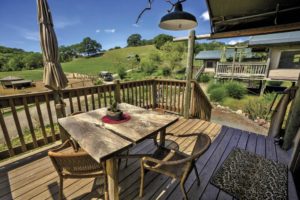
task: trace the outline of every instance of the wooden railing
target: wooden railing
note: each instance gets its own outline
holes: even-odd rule
[[[217,64],[216,71],[216,77],[223,78],[242,78],[240,79],[249,78],[255,78],[262,79],[267,76],[268,70],[269,62],[252,62],[234,63],[236,64],[230,63],[222,63],[218,62]]]
[[[51,143],[60,139],[59,131],[57,125],[57,119],[52,91],[8,96],[0,96],[0,137],[3,141],[0,145],[0,159],[7,158]],[[185,81],[169,80],[144,80],[140,81],[128,82],[88,87],[66,89],[62,91],[67,115],[79,111],[88,111],[108,106],[116,100],[149,109],[154,109],[159,108],[169,112],[181,115],[183,114],[183,106],[184,92],[186,84]],[[193,81],[191,106],[190,111],[192,117],[208,120],[210,119],[211,106],[207,98],[198,84]]]

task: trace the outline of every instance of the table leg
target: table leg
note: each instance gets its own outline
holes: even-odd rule
[[[165,143],[166,129],[162,129],[160,132],[160,141],[159,145],[162,146],[166,145],[165,144]]]
[[[116,159],[112,158],[106,161],[107,182],[108,180],[108,195],[110,200],[119,200],[119,195],[118,180],[118,176],[117,163]]]

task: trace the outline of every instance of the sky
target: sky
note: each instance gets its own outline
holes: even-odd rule
[[[189,31],[168,31],[160,29],[158,25],[161,17],[166,14],[171,5],[163,0],[154,0],[151,10],[146,12],[142,17],[139,23],[135,24],[136,18],[143,9],[148,6],[148,0],[48,0],[59,45],[69,45],[81,42],[84,37],[90,37],[96,40],[101,44],[103,49],[108,49],[117,46],[125,47],[128,37],[132,34],[136,33],[141,34],[142,39],[150,39],[161,33],[172,35],[173,37],[187,36]],[[36,0],[0,0],[0,45],[9,47],[20,48],[29,51],[40,52],[39,36]],[[184,10],[191,13],[196,16],[198,23],[196,30],[196,34],[203,34],[210,33],[210,28],[209,17],[206,5],[204,0],[188,0],[183,3]],[[249,38],[236,38],[220,40],[229,44],[233,44],[248,39]]]

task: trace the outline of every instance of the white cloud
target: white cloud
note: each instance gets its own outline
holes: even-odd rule
[[[24,30],[24,33],[23,34],[25,39],[34,41],[38,41],[40,40],[39,36],[39,32],[38,31],[34,31]]]
[[[233,45],[234,45],[238,43],[244,42],[244,40],[240,39],[236,40],[231,40],[226,44]]]
[[[200,17],[201,18],[205,21],[208,21],[210,19],[208,11],[205,11],[205,13],[204,11]]]
[[[99,33],[100,31],[100,29],[96,29],[96,33]]]
[[[54,27],[58,29],[62,29],[69,26],[74,26],[80,23],[80,20],[78,19],[68,19],[64,17],[57,17],[57,19],[54,19]]]
[[[132,24],[133,27],[140,27],[140,25],[135,23],[136,24]]]
[[[104,32],[109,33],[115,33],[116,31],[116,29],[105,29]]]

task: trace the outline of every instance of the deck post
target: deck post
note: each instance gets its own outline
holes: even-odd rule
[[[154,78],[152,85],[152,93],[153,103],[152,107],[154,110],[157,106],[157,88],[156,81]]]
[[[285,132],[283,145],[283,149],[287,150],[291,148],[293,144],[294,139],[300,126],[300,88],[300,74],[299,74],[297,86],[298,86],[291,108],[290,117],[289,115],[288,120]]]
[[[188,51],[187,60],[186,79],[185,97],[184,102],[184,118],[188,119],[189,117],[190,106],[191,98],[191,84],[193,67],[194,53],[195,35],[195,30],[191,30],[189,34],[188,43]]]
[[[115,87],[114,94],[115,100],[117,103],[121,103],[121,93],[120,92],[121,88],[120,84],[120,80],[116,80],[115,83]]]
[[[260,94],[261,97],[263,95],[267,85],[267,81],[265,80],[261,80]]]
[[[299,127],[298,132],[295,141],[295,143],[293,151],[291,160],[289,164],[289,167],[293,175],[295,180],[299,178],[300,174],[300,129]]]

